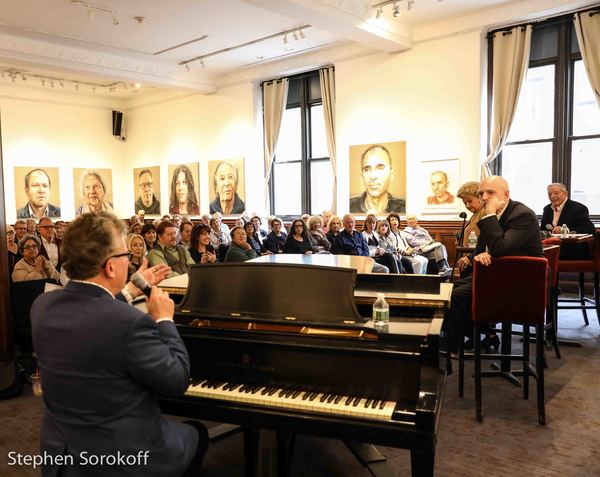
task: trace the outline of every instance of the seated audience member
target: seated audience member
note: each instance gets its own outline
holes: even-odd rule
[[[171,216],[167,214],[162,217],[161,221],[169,221],[170,223],[171,219]]]
[[[161,414],[156,396],[177,397],[183,395],[189,384],[190,368],[188,353],[173,323],[174,305],[167,294],[153,286],[166,275],[164,266],[140,271],[152,289],[145,313],[125,301],[141,294],[131,283],[126,284],[128,253],[123,222],[113,215],[101,212],[97,215],[85,214],[73,222],[65,239],[65,268],[71,279],[63,289],[40,295],[31,308],[32,337],[42,376],[45,410],[41,433],[40,454],[55,457],[44,460],[43,475],[100,476],[132,475],[143,476],[187,476],[200,474],[200,464],[208,446],[208,435],[205,427],[198,422],[188,424],[165,419]],[[85,455],[97,457],[97,465],[85,460]],[[132,465],[127,456],[141,456]],[[112,462],[105,460],[109,455],[115,457]]]
[[[265,240],[264,245],[265,249],[274,254],[283,253],[284,246],[287,239],[287,234],[284,230],[283,225],[280,219],[275,217],[270,220],[271,232],[267,236]]]
[[[310,215],[308,214],[302,214],[301,218],[305,223],[305,224],[307,223],[309,218],[310,218]]]
[[[230,244],[224,262],[243,262],[257,257],[256,250],[251,247],[246,240],[246,233],[243,227],[235,226],[230,233],[232,240]]]
[[[50,279],[54,280],[58,282],[60,279],[60,275],[50,260],[40,254],[41,242],[37,236],[27,234],[19,243],[19,253],[24,257],[16,263],[13,270],[12,277],[13,282]]]
[[[222,246],[226,246],[230,243],[231,239],[229,234],[224,232],[221,226],[220,218],[212,217],[209,222],[211,230],[210,235],[210,242],[214,249],[217,250]]]
[[[387,267],[391,273],[402,273],[402,264],[397,261],[393,254],[388,252],[380,245],[379,240],[376,234],[375,229],[377,222],[377,217],[373,214],[368,214],[364,220],[362,234],[367,242],[369,250],[369,255],[378,263]]]
[[[185,222],[182,222],[179,229],[180,235],[180,239],[179,244],[188,249],[190,248],[190,243],[192,230],[195,226],[189,221]]]
[[[319,251],[329,251],[331,247],[331,243],[327,239],[325,235],[322,231],[323,224],[323,220],[321,216],[316,215],[310,217],[308,221],[308,231],[312,238],[314,243]]]
[[[201,223],[208,226],[210,225],[210,215],[208,214],[203,214],[201,217]]]
[[[129,228],[128,231],[129,234],[135,234],[140,235],[142,228],[142,224],[138,221],[134,222],[133,222]]]
[[[541,238],[536,214],[524,204],[514,201],[510,197],[509,186],[505,179],[499,176],[492,176],[482,180],[479,186],[479,192],[486,214],[477,222],[481,232],[474,252],[470,257],[470,261],[475,261],[484,266],[490,265],[494,259],[505,256],[543,257]],[[465,336],[473,340],[471,311],[473,288],[472,273],[454,282],[450,307],[444,320],[444,329],[446,333],[449,352],[456,353]],[[497,350],[499,346],[499,339],[491,330],[481,343],[487,348],[492,347]]]
[[[463,184],[457,192],[457,197],[461,199],[465,207],[472,215],[465,227],[462,238],[461,246],[465,247],[469,247],[469,237],[473,231],[478,238],[480,234],[479,228],[477,225],[478,221],[485,215],[485,209],[479,197],[479,182],[471,181]],[[459,269],[463,269],[465,264],[469,262],[468,257],[463,256],[458,259],[457,264]]]
[[[129,222],[130,227],[135,223],[141,223],[141,221],[138,215],[137,214],[130,217]]]
[[[223,232],[227,234],[230,239],[230,229],[228,225],[223,222],[222,218],[222,214],[219,212],[215,212],[212,217],[219,220],[220,226]]]
[[[132,274],[139,270],[146,260],[146,245],[142,236],[138,234],[129,234],[127,237],[127,243],[128,249],[131,255],[130,257],[128,271],[128,279],[130,279]]]
[[[430,235],[427,230],[419,225],[417,218],[413,213],[406,216],[408,226],[403,230],[410,236],[407,241],[409,245],[415,249],[417,253],[429,259],[433,258],[438,268],[440,276],[448,278],[452,275],[452,269],[449,265],[447,259],[448,257],[446,247],[442,244],[434,240]]]
[[[25,220],[17,220],[15,223],[14,227],[15,235],[15,243],[18,243],[24,237],[27,232],[27,225]]]
[[[246,239],[252,248],[256,251],[257,255],[261,255],[262,248],[257,238],[256,230],[254,224],[251,222],[246,222],[244,225],[244,229],[246,233]]]
[[[186,248],[177,244],[177,233],[178,229],[173,222],[162,222],[157,229],[158,242],[154,248],[149,251],[147,258],[150,265],[153,266],[164,264],[171,268],[171,272],[168,277],[176,276],[188,273],[190,265],[195,263]]]
[[[240,217],[235,220],[235,227],[239,227],[244,228],[244,226],[246,222],[243,217]]]
[[[64,234],[67,228],[67,224],[64,221],[60,220],[55,222],[55,237],[57,241],[62,241],[64,237]]]
[[[350,255],[369,256],[369,248],[363,235],[355,230],[355,221],[354,216],[350,214],[346,214],[343,218],[343,229],[336,237],[332,247],[332,252],[337,255]],[[373,265],[372,271],[376,273],[389,273],[389,268],[376,262]]]
[[[560,183],[552,183],[547,188],[548,197],[551,203],[544,207],[541,223],[541,230],[545,231],[549,230],[556,234],[561,233],[561,226],[564,224],[568,227],[570,232],[591,234],[595,234],[595,226],[590,220],[588,208],[583,204],[572,200],[568,198],[568,192],[565,185]],[[561,244],[560,259],[584,259],[590,257],[589,250],[587,244]]]
[[[329,220],[327,224],[328,232],[327,230],[326,236],[327,240],[333,245],[335,239],[339,233],[342,228],[342,222],[339,216],[335,215],[332,215]]]
[[[199,263],[203,264],[208,263],[213,263],[217,262],[217,254],[210,242],[210,234],[211,230],[210,227],[203,224],[199,224],[194,227],[191,233],[191,239],[189,251],[191,256],[195,263]]]
[[[377,222],[376,229],[379,246],[386,252],[392,254],[397,263],[397,267],[400,273],[414,274],[414,273],[410,259],[401,255],[398,250],[396,237],[391,232],[389,223],[385,219]]]
[[[323,223],[321,230],[323,234],[327,234],[328,230],[328,225],[330,217],[331,219],[332,214],[330,210],[324,210],[322,214],[321,215]]]
[[[263,243],[266,238],[268,234],[266,231],[261,228],[262,222],[260,218],[260,217],[256,215],[252,217],[251,221],[254,225],[255,229],[255,238],[257,238],[262,248],[263,244]]]
[[[26,232],[27,234],[32,235],[36,233],[37,231],[37,224],[35,220],[30,218],[31,219],[27,219],[26,224]]]
[[[60,241],[55,239],[55,226],[50,218],[44,217],[39,220],[38,225],[39,235],[41,239],[41,247],[39,251],[40,254],[51,261],[54,267],[59,270],[62,263],[60,256]]]
[[[410,236],[406,232],[399,230],[400,222],[400,216],[396,213],[390,213],[387,218],[387,220],[390,225],[390,235],[395,241],[396,250],[402,258],[402,263],[406,266],[406,259],[408,260],[412,269],[414,274],[426,274],[427,272],[428,259],[426,257],[417,254],[416,250],[409,245],[408,240]]]
[[[15,232],[13,228],[10,224],[7,224],[7,238],[8,260],[9,276],[12,277],[12,273],[15,265],[18,261],[22,259],[17,243],[15,243]]]
[[[154,248],[157,242],[156,239],[156,228],[154,224],[146,224],[141,228],[140,234],[144,240],[146,245],[146,249],[148,252]]]
[[[145,221],[145,210],[143,209],[141,209],[137,211],[137,216],[141,224],[144,225]]]
[[[292,223],[290,229],[290,233],[289,233],[283,248],[283,253],[290,254],[302,254],[309,255],[315,252],[312,241],[310,238],[305,222],[301,219],[295,219]]]

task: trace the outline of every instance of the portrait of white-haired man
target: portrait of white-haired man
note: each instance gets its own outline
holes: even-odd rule
[[[394,174],[395,170],[393,166],[392,155],[386,146],[380,144],[370,146],[364,151],[360,157],[360,175],[364,192],[361,194],[350,199],[350,213],[361,213],[374,212],[378,214],[391,212],[404,213],[406,208],[404,199],[398,197],[394,197],[390,191],[391,186],[394,182]],[[351,158],[351,169],[353,170]]]
[[[113,208],[113,204],[108,200],[111,194],[106,177],[110,177],[110,170],[84,170],[80,177],[78,188],[80,197],[79,200],[80,206],[75,210],[75,217],[87,213],[112,212]],[[77,177],[77,169],[74,169],[74,177]]]
[[[50,203],[50,195],[52,184],[49,173],[45,169],[39,168],[35,168],[28,171],[24,177],[24,191],[27,198],[27,203],[22,207],[17,210],[17,219],[51,217],[61,217],[61,212],[60,207]],[[15,168],[15,181],[18,174],[18,170],[23,168]],[[56,169],[56,177],[58,172],[56,167],[50,169]]]
[[[210,203],[210,214],[218,212],[224,215],[240,214],[245,211],[245,204],[238,192],[238,187],[240,175],[238,167],[228,161],[219,161],[215,168],[213,176],[213,185],[215,197]]]
[[[142,210],[145,214],[154,215],[160,215],[160,202],[155,193],[155,190],[159,190],[160,181],[159,179],[158,170],[156,173],[156,182],[154,179],[154,175],[151,168],[145,168],[141,169],[134,169],[134,173],[136,185],[136,189],[139,193],[134,205],[134,210],[139,213]]]
[[[448,191],[449,183],[448,175],[443,171],[433,171],[430,176],[430,185],[433,195],[427,197],[427,205],[440,205],[455,204],[455,196]]]

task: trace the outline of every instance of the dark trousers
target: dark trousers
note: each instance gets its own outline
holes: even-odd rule
[[[459,344],[464,340],[464,336],[472,337],[473,335],[471,308],[472,302],[472,290],[473,286],[471,274],[454,282],[451,298],[451,305],[446,315],[444,322],[444,330],[446,335],[448,352],[454,353],[458,353]]]
[[[376,262],[387,267],[390,273],[403,273],[402,264],[398,262],[392,253],[387,252],[382,255],[374,258]]]

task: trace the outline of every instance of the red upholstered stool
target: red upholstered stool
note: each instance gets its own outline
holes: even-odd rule
[[[591,245],[593,248],[591,259],[571,260],[559,260],[558,269],[559,273],[579,273],[579,299],[559,299],[558,302],[579,302],[579,305],[559,305],[556,309],[581,309],[584,317],[585,324],[589,325],[586,309],[595,309],[596,311],[599,324],[600,324],[600,236],[597,232]],[[593,273],[593,287],[594,295],[593,299],[585,296],[584,288],[585,280],[585,273]]]
[[[544,384],[544,348],[542,339],[536,339],[536,365],[534,370],[529,361],[530,326],[535,326],[537,336],[543,336],[544,321],[547,304],[547,292],[548,262],[546,258],[530,257],[504,257],[493,259],[490,266],[482,266],[478,263],[474,263],[472,315],[475,329],[474,337],[479,337],[482,323],[523,324],[523,355],[505,354],[482,354],[480,340],[475,338],[475,364],[476,412],[477,420],[482,421],[482,399],[481,380],[482,376],[500,376],[502,371],[481,371],[481,359],[499,359],[518,360],[522,362],[523,388],[523,399],[529,399],[529,376],[533,376],[537,381],[538,422],[545,425]]]

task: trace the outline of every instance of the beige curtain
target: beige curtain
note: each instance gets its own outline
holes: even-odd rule
[[[490,173],[489,165],[499,154],[506,141],[515,112],[522,84],[528,68],[532,25],[524,27],[520,26],[507,31],[501,31],[494,34],[492,39],[493,45],[492,112],[492,118],[490,140],[490,153],[483,164],[481,170],[481,178],[488,177]]]
[[[574,16],[574,23],[578,41],[586,71],[599,106],[600,106],[600,12],[585,12],[583,13],[576,13]]]
[[[289,83],[287,78],[263,83],[263,112],[264,134],[265,187],[265,210],[269,210],[268,206],[269,200],[269,183],[271,172],[283,115],[286,107]]]
[[[327,144],[333,175],[331,213],[337,214],[337,167],[336,144],[335,102],[335,68],[329,67],[319,70],[320,80],[320,87],[323,106],[325,130],[327,139]]]

